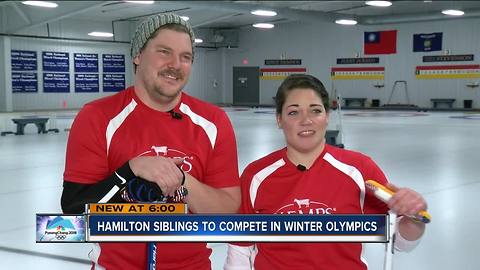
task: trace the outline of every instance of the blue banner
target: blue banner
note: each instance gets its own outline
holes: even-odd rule
[[[442,39],[443,33],[441,32],[435,32],[437,33],[418,34],[414,34],[413,41],[413,51],[416,52],[442,51]]]
[[[77,72],[98,72],[98,54],[78,53],[74,53],[74,71]]]
[[[36,51],[11,50],[11,70],[14,71],[36,71],[37,69],[37,55]]]
[[[33,92],[37,92],[38,90],[38,84],[37,73],[27,72],[12,72],[12,92],[15,93]]]
[[[99,92],[99,75],[97,74],[75,74],[75,92]]]
[[[47,93],[48,92],[70,92],[70,80],[69,73],[44,73],[43,76],[43,91]]]
[[[125,74],[103,74],[103,91],[106,92],[116,92],[125,89]]]
[[[69,72],[69,53],[65,52],[42,52],[42,61],[43,71],[62,72]]]
[[[262,242],[326,242],[330,241],[353,242],[388,242],[387,216],[383,215],[160,215],[120,215],[88,215],[88,230],[87,241],[152,241],[175,242],[227,242],[231,241]]]
[[[125,72],[125,59],[124,55],[112,54],[103,54],[102,56],[103,68],[103,72]]]

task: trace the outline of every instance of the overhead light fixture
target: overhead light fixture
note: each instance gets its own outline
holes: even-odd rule
[[[52,2],[42,1],[23,1],[22,4],[34,6],[50,8],[54,8],[58,7],[58,4]]]
[[[130,3],[143,4],[152,4],[156,1],[123,1],[126,2]]]
[[[184,21],[188,21],[189,19],[189,17],[187,16],[180,16]]]
[[[96,37],[113,37],[113,33],[105,32],[97,32],[96,31],[88,33],[88,35]]]
[[[270,17],[275,16],[278,14],[274,11],[266,10],[255,10],[251,11],[251,14],[259,16],[265,16]]]
[[[203,43],[203,40],[199,38],[195,38],[194,43]]]
[[[453,16],[460,16],[464,15],[464,12],[460,10],[455,10],[452,9],[448,10],[444,10],[443,9],[442,14]]]
[[[379,7],[388,7],[392,5],[393,4],[389,1],[366,1],[365,4],[367,5]]]
[[[269,29],[274,28],[274,24],[268,23],[255,23],[257,24],[253,24],[253,27],[265,29]]]
[[[346,25],[356,25],[357,23],[357,21],[352,19],[339,19],[335,20],[336,25],[337,24]]]

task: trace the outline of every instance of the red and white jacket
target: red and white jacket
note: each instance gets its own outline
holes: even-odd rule
[[[360,153],[341,149],[327,144],[324,150],[311,167],[303,171],[298,169],[296,164],[291,164],[286,155],[286,148],[274,152],[248,165],[241,176],[242,202],[240,212],[244,214],[256,213],[262,214],[383,214],[388,212],[387,206],[365,190],[365,181],[371,179],[383,184],[387,184],[387,179],[379,167],[368,157]],[[294,269],[311,270],[334,269],[367,270],[367,264],[362,255],[362,243],[256,243],[255,248],[245,249],[237,248],[233,245],[234,250],[229,251],[229,257],[232,253],[245,252],[253,252],[247,262],[257,270],[283,269],[287,270]],[[227,265],[239,264],[228,260],[235,260],[236,256],[227,258]],[[232,266],[225,269],[236,269]],[[238,269],[251,269],[247,267]]]
[[[113,174],[115,170],[134,157],[143,156],[153,156],[180,157],[185,160],[181,168],[203,183],[215,188],[239,186],[237,152],[235,138],[232,126],[225,112],[217,107],[183,93],[180,102],[173,110],[182,115],[181,119],[175,118],[168,112],[159,112],[148,107],[135,95],[134,88],[131,87],[114,95],[94,101],[85,105],[75,118],[68,140],[64,181],[85,184],[94,184]],[[90,254],[96,269],[146,269],[147,261],[147,248],[145,243],[99,243]],[[206,247],[206,243],[158,243],[157,248],[157,269],[211,269],[209,256],[212,251]]]

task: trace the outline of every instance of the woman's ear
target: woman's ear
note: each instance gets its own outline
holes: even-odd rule
[[[281,122],[281,118],[279,114],[277,114],[276,117],[277,126],[280,130],[282,127]]]

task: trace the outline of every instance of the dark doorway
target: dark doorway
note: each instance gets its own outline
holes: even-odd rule
[[[259,105],[259,67],[233,67],[233,104],[243,106],[254,106]]]

